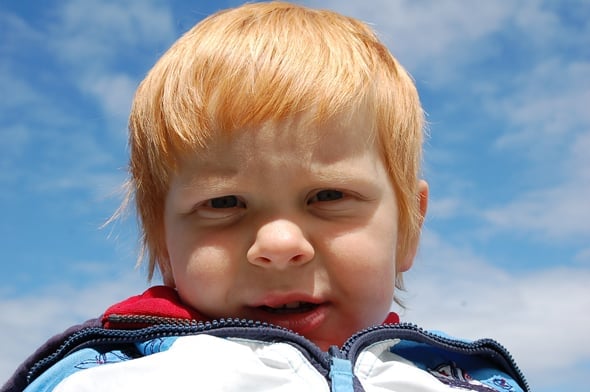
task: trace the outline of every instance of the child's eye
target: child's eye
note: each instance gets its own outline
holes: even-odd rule
[[[205,201],[196,207],[195,211],[198,216],[209,219],[223,219],[238,215],[246,208],[246,204],[239,197],[232,195],[217,197]]]
[[[215,209],[223,209],[232,208],[245,207],[244,203],[240,201],[237,196],[232,195],[227,196],[219,197],[208,200],[205,204],[207,207]]]
[[[338,200],[343,198],[344,196],[343,192],[336,190],[329,189],[327,190],[322,190],[318,192],[312,197],[308,200],[308,204],[310,204],[316,202],[326,202]]]

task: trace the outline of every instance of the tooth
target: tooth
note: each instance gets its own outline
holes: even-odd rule
[[[295,309],[300,307],[301,306],[301,302],[294,302],[292,303],[286,304],[285,303],[284,308],[289,309]]]

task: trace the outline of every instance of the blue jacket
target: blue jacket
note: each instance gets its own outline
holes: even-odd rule
[[[497,391],[512,392],[530,391],[527,382],[508,351],[495,341],[488,339],[469,342],[426,331],[412,324],[402,323],[378,325],[356,333],[341,347],[333,347],[326,353],[310,341],[286,329],[255,321],[232,319],[205,321],[195,312],[182,306],[174,290],[159,286],[110,308],[102,317],[72,328],[53,338],[26,361],[0,391],[53,391],[130,390],[155,391],[185,389],[190,386],[191,390],[257,391],[266,390],[303,391],[449,391],[467,390],[491,392]]]

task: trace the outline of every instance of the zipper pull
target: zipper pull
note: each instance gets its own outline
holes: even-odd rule
[[[346,359],[343,354],[337,346],[331,346],[328,351],[331,360],[330,363],[330,369],[329,376],[331,380],[331,392],[354,392],[353,381],[354,377],[350,360]]]

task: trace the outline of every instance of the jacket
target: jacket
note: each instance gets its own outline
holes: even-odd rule
[[[509,352],[495,340],[485,339],[470,342],[427,331],[408,323],[400,323],[396,313],[391,313],[384,324],[365,329],[350,337],[342,347],[331,347],[326,353],[307,339],[289,330],[261,322],[237,319],[207,320],[196,311],[182,305],[174,289],[158,285],[111,307],[101,317],[71,328],[51,339],[20,366],[0,391],[54,391],[139,390],[145,391],[184,390],[190,385],[191,390],[258,391],[272,390],[291,391],[382,391],[415,392],[422,391],[453,392],[466,390],[488,392],[529,392],[528,384]]]

